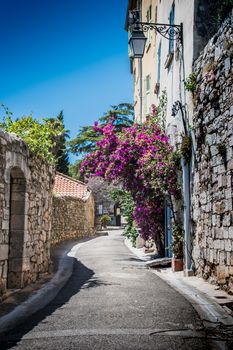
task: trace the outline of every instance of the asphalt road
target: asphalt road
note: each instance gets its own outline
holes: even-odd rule
[[[23,324],[0,340],[0,350],[11,349],[24,350],[29,349],[64,350],[89,350],[108,350],[117,349],[126,350],[130,349],[134,350],[185,349],[208,349],[202,324],[196,312],[187,300],[158,277],[145,268],[144,264],[140,261],[127,249],[119,232],[113,231],[107,236],[99,237],[85,243],[76,253],[74,272],[67,284],[47,307],[32,316]]]

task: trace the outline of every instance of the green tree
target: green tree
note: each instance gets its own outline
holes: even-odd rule
[[[101,125],[106,124],[110,121],[112,120],[114,125],[115,125],[116,132],[121,132],[122,128],[126,127],[130,127],[133,123],[134,113],[134,108],[132,104],[126,103],[122,103],[120,104],[111,106],[111,109],[104,114],[105,115],[99,118],[99,122]]]
[[[61,134],[56,136],[54,140],[55,145],[53,149],[53,153],[55,157],[56,161],[56,170],[64,174],[68,174],[69,172],[69,158],[66,141],[69,136],[69,131],[65,129],[63,112],[62,110],[56,118],[48,118],[47,121],[52,123],[55,129],[58,127],[58,128],[62,128],[62,130],[63,130]]]
[[[138,233],[135,222],[134,223],[133,213],[135,208],[135,204],[130,192],[127,191],[121,188],[116,188],[111,191],[111,196],[114,201],[119,203],[121,210],[121,211],[123,215],[126,220],[127,226],[125,229],[123,234],[128,238],[130,239],[134,247],[136,246],[136,241],[138,234]]]
[[[99,132],[94,130],[93,126],[84,126],[79,129],[78,134],[73,140],[69,141],[70,152],[75,154],[79,156],[83,156],[91,152],[95,149],[96,143],[98,141],[103,137]],[[111,109],[105,113],[102,117],[100,117],[98,121],[101,126],[106,124],[112,120],[116,128],[116,132],[121,132],[122,128],[131,126],[133,123],[134,110],[132,105],[128,103],[122,103],[115,106],[111,106]]]
[[[80,160],[76,160],[75,163],[71,164],[69,164],[69,176],[70,176],[77,179],[77,180],[84,181],[84,176],[80,174],[80,170],[81,164],[83,160],[84,159],[78,159]]]
[[[11,113],[8,112],[0,124],[0,128],[9,133],[14,133],[20,137],[28,146],[30,151],[36,155],[41,157],[50,163],[56,163],[56,158],[54,155],[53,150],[56,146],[56,141],[60,136],[63,132],[63,128],[60,124],[55,127],[51,120],[47,119],[42,119],[42,123],[33,118],[32,115],[23,117],[14,121],[12,118]]]

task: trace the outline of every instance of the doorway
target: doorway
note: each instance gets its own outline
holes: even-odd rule
[[[165,201],[165,256],[171,258],[172,256],[172,251],[171,247],[172,241],[172,221],[173,215],[170,202],[167,198]]]
[[[23,173],[20,168],[14,167],[16,168],[12,168],[10,175],[10,206],[9,229],[9,247],[8,264],[7,287],[9,289],[15,289],[23,287],[23,260],[24,244],[25,222],[26,217],[25,212],[26,181]]]

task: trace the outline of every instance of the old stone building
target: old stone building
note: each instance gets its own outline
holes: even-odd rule
[[[94,221],[95,217],[94,208],[94,200],[92,192],[86,184],[60,173],[56,173],[54,186],[53,189],[53,204],[52,227],[52,231],[51,240],[52,244],[58,243],[68,239],[71,239],[79,237],[85,237],[94,235],[95,231],[95,226]]]
[[[52,186],[54,175],[54,169],[41,159],[30,154],[27,145],[15,135],[0,131],[0,298],[4,295],[7,289],[21,288],[34,281],[42,274],[49,272],[50,260],[50,242],[51,220],[52,198]]]

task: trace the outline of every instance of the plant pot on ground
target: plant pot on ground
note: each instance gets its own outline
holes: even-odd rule
[[[105,214],[100,218],[101,227],[104,228],[108,227],[107,226],[111,221],[111,217],[109,215]]]

